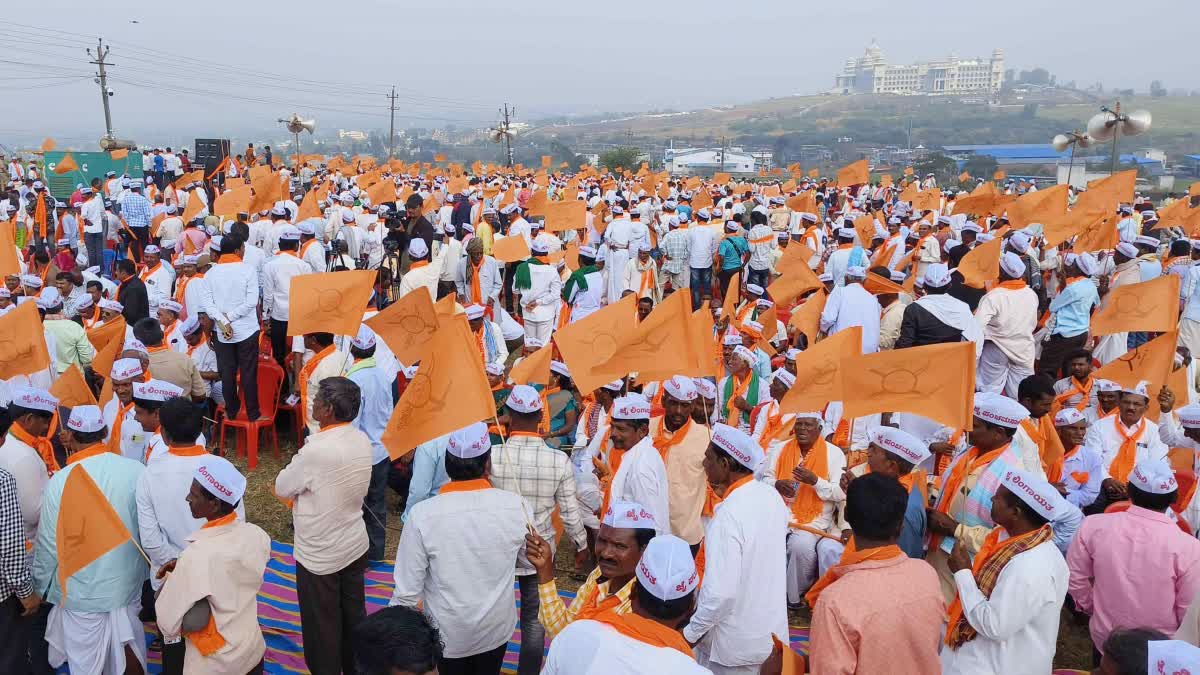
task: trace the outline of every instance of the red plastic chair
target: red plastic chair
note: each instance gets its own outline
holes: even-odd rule
[[[295,439],[297,446],[302,445],[304,428],[303,419],[303,411],[305,403],[302,399],[293,404],[278,403],[277,408],[280,413],[289,413],[292,417],[292,426]],[[288,355],[285,359],[285,365],[290,365],[297,356],[294,352]],[[297,384],[293,392],[299,395],[299,385]]]
[[[283,370],[270,358],[260,358],[258,364],[258,390],[261,419],[252,422],[247,419],[244,405],[235,418],[222,418],[220,432],[220,446],[225,447],[225,430],[230,427],[244,431],[246,436],[246,444],[238,446],[238,453],[248,456],[248,469],[254,470],[258,462],[259,435],[263,429],[269,429],[276,459],[280,457],[277,433],[275,429],[275,421],[278,405],[278,398],[284,375]]]

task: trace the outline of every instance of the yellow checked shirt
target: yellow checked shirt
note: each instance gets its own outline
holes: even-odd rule
[[[558,593],[555,580],[539,585],[538,589],[540,602],[539,619],[545,629],[547,636],[553,639],[571,622],[576,618],[593,589],[597,589],[596,602],[598,603],[609,597],[607,581],[597,584],[601,572],[597,566],[578,591],[569,608]],[[616,613],[625,614],[631,611],[630,596],[633,584],[633,579],[617,592],[616,597],[620,599],[620,604],[616,609]]]

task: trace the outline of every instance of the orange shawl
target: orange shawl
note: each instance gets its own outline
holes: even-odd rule
[[[1117,417],[1113,423],[1117,432],[1122,438],[1122,442],[1110,466],[1109,475],[1119,482],[1125,482],[1135,463],[1137,451],[1137,443],[1145,429],[1145,421],[1144,416],[1133,429],[1131,433],[1126,433],[1124,423]]]
[[[903,551],[895,544],[860,551],[856,548],[853,536],[846,545],[838,562],[834,567],[829,568],[823,576],[813,585],[805,596],[807,602],[810,608],[815,608],[819,596],[823,590],[849,571],[848,567],[870,560],[886,560],[906,555]]]
[[[822,479],[829,480],[828,452],[826,440],[818,438],[804,458],[797,442],[794,437],[781,449],[775,468],[776,480],[786,480],[791,475],[792,469],[801,464]],[[794,501],[791,506],[792,515],[795,522],[801,525],[806,525],[821,515],[825,505],[816,492],[815,487],[804,483],[799,483]]]
[[[610,610],[596,614],[590,619],[608,625],[627,637],[652,646],[675,649],[691,658],[693,654],[690,646],[679,632],[659,623],[635,614],[618,614],[614,611]]]

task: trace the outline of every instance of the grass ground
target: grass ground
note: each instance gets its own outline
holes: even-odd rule
[[[248,471],[245,458],[230,456],[231,461],[247,476],[247,487],[244,499],[249,520],[263,528],[274,540],[291,543],[293,539],[290,511],[273,495],[274,478],[290,459],[295,447],[290,439],[281,439],[280,459],[276,459],[269,447],[260,447],[258,467],[253,471]],[[1090,670],[1092,645],[1086,627],[1077,623],[1064,611],[1059,633],[1058,650],[1055,660],[1055,667]],[[560,547],[556,563],[558,588],[565,590],[576,591],[580,582],[573,578],[574,565],[573,557],[566,547]],[[392,558],[399,542],[400,520],[395,511],[398,501],[395,493],[388,490],[387,543],[385,549]],[[809,626],[810,614],[806,608],[789,614],[790,621],[793,626]]]

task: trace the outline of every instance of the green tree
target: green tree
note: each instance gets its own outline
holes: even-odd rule
[[[980,177],[988,180],[997,170],[998,164],[994,157],[987,155],[973,155],[966,160],[962,170],[967,172],[973,177]]]
[[[637,158],[641,153],[637,148],[629,147],[620,147],[600,154],[599,160],[602,167],[610,170],[620,167],[627,169],[637,169]]]
[[[915,162],[913,166],[915,176],[922,178],[929,173],[933,173],[939,184],[944,185],[957,183],[957,176],[959,172],[955,161],[940,153],[932,153]]]

